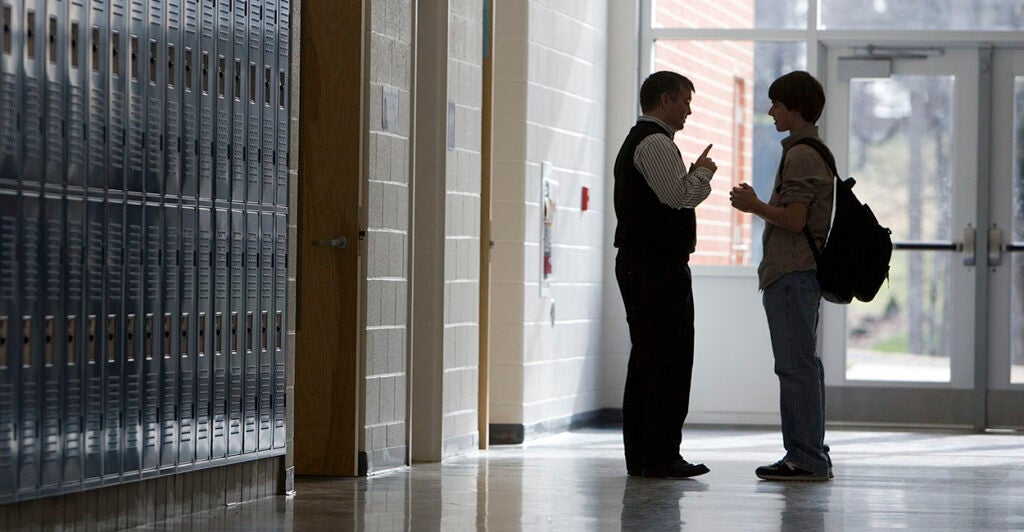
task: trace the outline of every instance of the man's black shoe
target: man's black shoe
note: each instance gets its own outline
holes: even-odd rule
[[[786,481],[827,481],[832,478],[830,472],[821,474],[817,474],[792,465],[787,462],[781,460],[773,464],[759,467],[755,471],[756,476],[763,480]]]
[[[703,464],[693,464],[681,459],[680,459],[666,466],[661,466],[645,467],[642,473],[644,477],[651,478],[689,478],[705,474],[711,471]]]

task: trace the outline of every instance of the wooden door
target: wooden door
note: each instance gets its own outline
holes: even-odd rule
[[[301,18],[301,92],[299,128],[300,156],[298,185],[297,298],[294,406],[294,450],[296,474],[354,476],[358,473],[360,366],[360,272],[359,207],[364,163],[364,97],[365,4],[361,0],[303,0]]]

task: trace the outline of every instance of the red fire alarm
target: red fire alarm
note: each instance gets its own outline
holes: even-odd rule
[[[587,211],[589,203],[589,188],[585,186],[582,189],[581,207],[581,211]]]

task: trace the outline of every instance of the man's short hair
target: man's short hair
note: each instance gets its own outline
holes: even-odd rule
[[[793,71],[778,78],[770,85],[768,93],[770,99],[774,102],[782,103],[788,109],[799,112],[804,120],[814,124],[820,117],[825,104],[825,94],[821,83],[806,71]]]
[[[640,102],[642,111],[645,113],[656,108],[662,95],[667,94],[674,98],[683,89],[689,90],[692,94],[695,90],[693,83],[687,78],[675,72],[669,71],[658,71],[648,76],[642,84],[640,91]]]

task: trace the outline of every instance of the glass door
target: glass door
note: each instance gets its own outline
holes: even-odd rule
[[[990,223],[986,232],[988,251],[985,261],[989,269],[988,320],[989,356],[986,423],[988,427],[1024,428],[1024,354],[1024,50],[1001,49],[995,51],[993,59],[992,101]]]
[[[838,306],[825,303],[822,324],[822,355],[825,363],[829,421],[848,422],[977,426],[984,409],[978,394],[978,345],[979,315],[975,311],[980,281],[977,259],[979,196],[978,151],[979,53],[977,49],[843,47],[828,47],[824,81],[828,97],[823,134],[835,154],[842,176],[856,178],[855,194],[872,208],[881,223],[892,230],[894,248],[889,281],[872,302]]]

